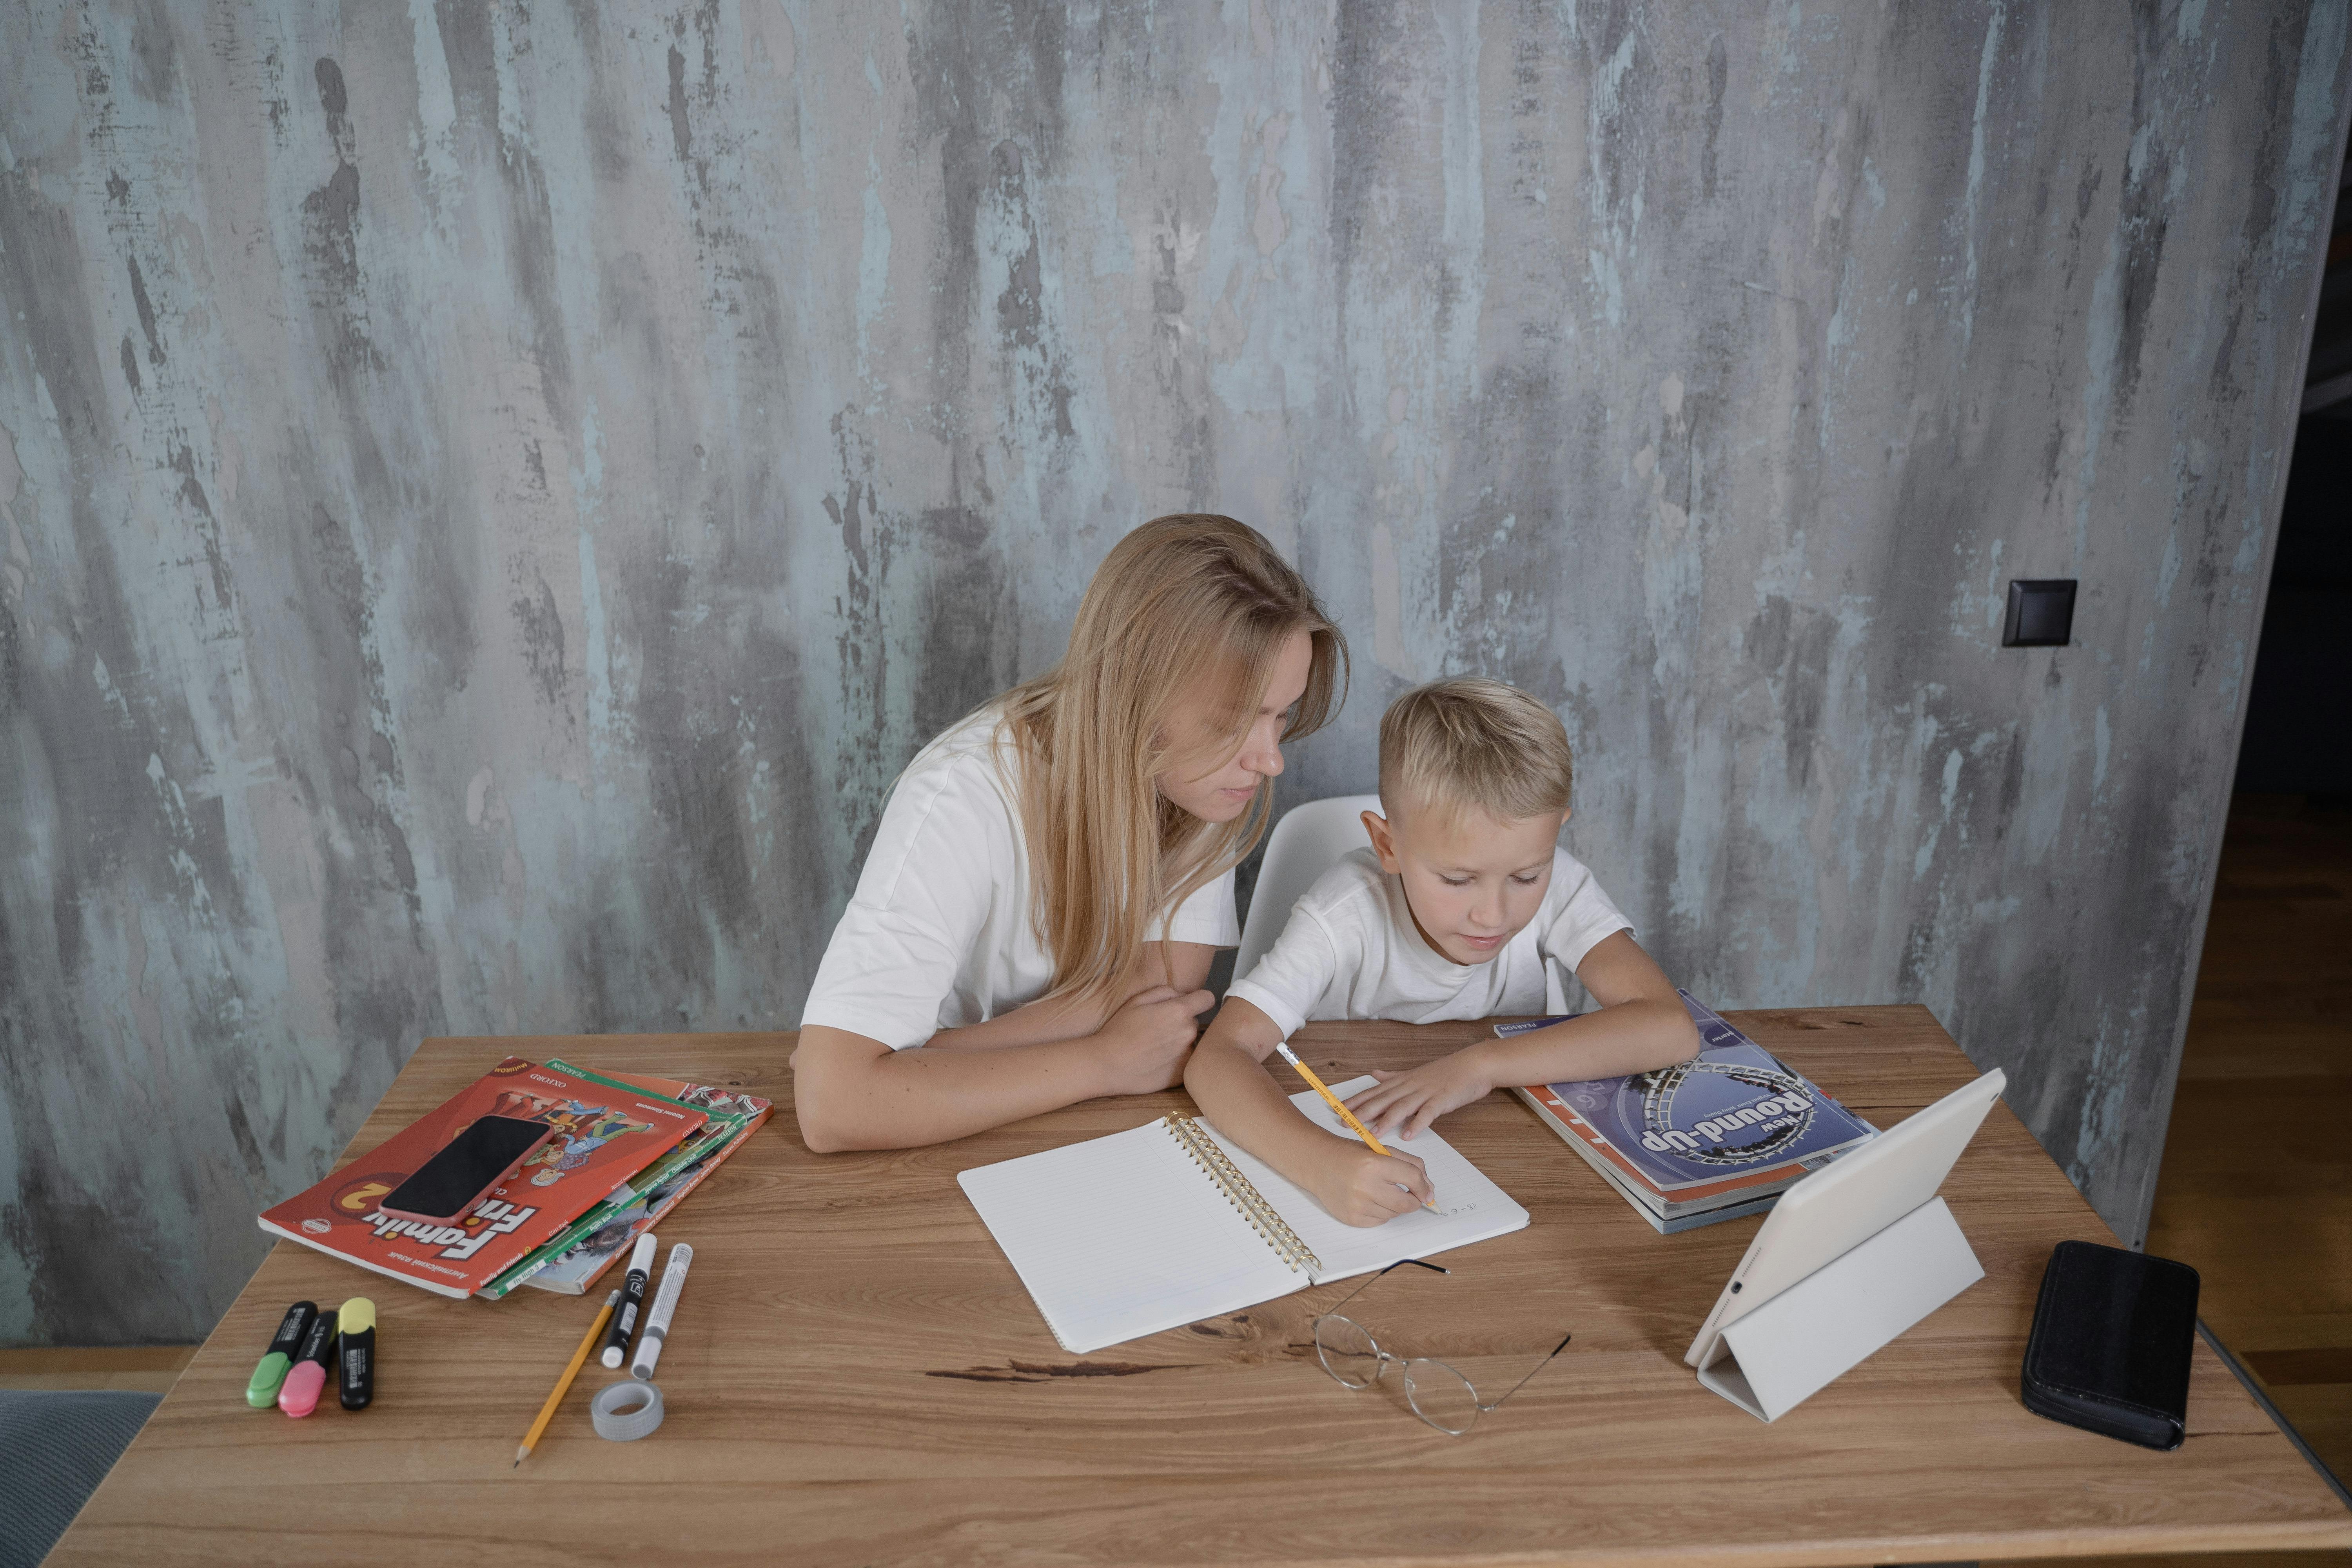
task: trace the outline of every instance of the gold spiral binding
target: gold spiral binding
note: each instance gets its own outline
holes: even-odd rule
[[[1234,1206],[1294,1271],[1303,1268],[1319,1273],[1322,1266],[1318,1258],[1299,1239],[1281,1215],[1231,1161],[1220,1145],[1189,1116],[1172,1112],[1162,1120],[1196,1163],[1218,1184]]]

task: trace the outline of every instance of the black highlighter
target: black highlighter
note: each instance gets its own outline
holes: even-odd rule
[[[356,1298],[346,1300],[339,1310],[339,1398],[343,1408],[352,1412],[365,1409],[372,1403],[373,1389],[373,1353],[375,1346],[375,1306],[371,1299]]]
[[[247,1396],[249,1406],[265,1409],[275,1404],[285,1378],[299,1353],[318,1312],[315,1304],[305,1300],[290,1305],[269,1346],[249,1381]]]

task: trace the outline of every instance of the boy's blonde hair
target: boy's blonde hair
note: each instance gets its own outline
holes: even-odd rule
[[[1564,728],[1552,711],[1531,696],[1497,680],[1459,677],[1426,684],[1403,694],[1388,709],[1381,725],[1379,789],[1391,816],[1405,811],[1433,807],[1454,818],[1471,808],[1505,821],[1564,812],[1570,804],[1573,759]]]

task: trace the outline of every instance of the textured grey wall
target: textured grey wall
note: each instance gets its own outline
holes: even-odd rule
[[[894,772],[927,733],[1055,652],[1087,573],[1123,528],[1179,507],[1236,512],[1292,551],[1352,634],[1360,679],[1339,728],[1298,748],[1287,797],[1366,786],[1385,698],[1441,671],[1497,672],[1558,705],[1583,758],[1572,838],[1678,976],[1722,1005],[1924,999],[1990,1065],[2052,1152],[2127,1233],[2146,1209],[2225,792],[2346,92],[2345,8],[2333,3],[1623,5],[791,5],[55,4],[0,15],[0,1343],[186,1339],[204,1331],[262,1250],[251,1212],[318,1174],[424,1034],[788,1026]],[[2075,647],[1997,648],[2007,577],[2080,575]]]

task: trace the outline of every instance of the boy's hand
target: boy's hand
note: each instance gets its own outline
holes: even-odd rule
[[[1373,1071],[1380,1083],[1348,1100],[1349,1109],[1378,1136],[1395,1131],[1406,1141],[1427,1129],[1436,1117],[1483,1097],[1494,1088],[1474,1046],[1405,1072]]]
[[[1422,1161],[1409,1154],[1376,1155],[1359,1142],[1342,1145],[1333,1139],[1334,1149],[1309,1185],[1313,1195],[1331,1215],[1347,1224],[1359,1226],[1375,1226],[1397,1215],[1417,1210],[1433,1194],[1433,1187]]]
[[[1151,1092],[1171,1088],[1181,1081],[1188,1055],[1198,1035],[1198,1016],[1214,1004],[1214,996],[1204,989],[1181,994],[1168,986],[1156,986],[1138,994],[1120,1006],[1096,1035],[1105,1075],[1104,1093],[1125,1094]]]

